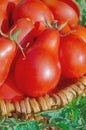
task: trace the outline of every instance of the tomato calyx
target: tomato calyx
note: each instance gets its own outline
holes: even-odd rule
[[[68,20],[62,24],[60,25],[58,25],[58,20],[54,20],[52,24],[50,24],[45,18],[45,21],[46,25],[50,28],[54,28],[58,30],[59,31],[60,31],[68,24]]]

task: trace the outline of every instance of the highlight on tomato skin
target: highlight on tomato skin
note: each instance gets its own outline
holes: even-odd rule
[[[70,0],[69,1],[65,0],[22,0],[20,3],[20,0],[4,0],[0,2],[0,9],[2,8],[0,15],[0,27],[2,31],[8,33],[10,36],[10,31],[12,36],[16,34],[16,32],[20,30],[20,32],[17,38],[17,42],[26,48],[21,48],[26,56],[24,60],[21,53],[17,51],[17,47],[15,42],[9,38],[5,38],[4,36],[1,36],[0,41],[0,77],[1,89],[0,87],[1,98],[7,100],[11,100],[13,101],[22,99],[23,95],[33,97],[38,97],[50,92],[56,88],[56,86],[58,90],[58,84],[60,80],[61,76],[72,79],[77,79],[86,74],[86,30],[84,26],[79,25],[80,15],[80,11],[78,7],[74,1]],[[58,25],[66,23],[67,25],[59,31],[52,27],[53,20],[57,20]],[[9,71],[13,71],[13,75],[11,79],[8,75]],[[9,52],[7,52],[7,49],[10,48],[13,43],[14,43],[13,49]],[[31,46],[26,47],[28,40]],[[60,34],[64,34],[62,38]],[[9,91],[6,93],[7,88]],[[14,59],[16,59],[14,64]],[[16,89],[18,87],[19,91]],[[16,84],[14,81],[15,78]]]
[[[41,48],[51,53],[53,54],[51,55],[57,55],[58,56],[60,41],[60,34],[58,30],[54,28],[48,28],[46,29],[41,33],[39,37],[36,37],[38,38],[34,41],[36,42],[33,42],[32,47],[32,49],[38,47],[40,47],[41,50]]]
[[[3,84],[7,77],[10,70],[11,65],[16,54],[17,50],[16,51],[17,47],[16,49],[16,43],[12,40],[8,39],[10,38],[1,37],[0,40],[0,86]]]
[[[47,93],[48,93],[56,87],[59,81],[61,73],[61,68],[58,55],[59,53],[60,36],[59,31],[54,28],[48,28],[41,33],[41,34],[36,40],[31,47],[26,49],[25,54],[26,57],[24,61],[22,58],[22,55],[19,55],[18,59],[16,61],[15,68],[14,66],[14,71],[15,79],[17,86],[21,92],[28,96],[35,97],[41,96]]]
[[[16,5],[20,3],[21,0],[8,0],[9,4],[10,2],[15,4],[16,4]]]
[[[61,67],[59,62],[57,58],[57,57],[54,56],[50,53],[43,49],[37,48],[35,49],[34,49],[29,53],[26,54],[26,60],[22,60],[22,56],[20,57],[19,58],[16,64],[15,69],[15,79],[17,86],[17,88],[27,96],[32,97],[38,97],[50,92],[51,91],[55,88],[59,81],[61,73]]]

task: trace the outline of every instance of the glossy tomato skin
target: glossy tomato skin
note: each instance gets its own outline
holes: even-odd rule
[[[62,38],[61,37],[60,52],[60,61],[62,68],[62,73],[65,77],[70,78],[78,78],[82,76],[86,73],[86,45],[83,40],[82,40],[78,37],[76,35],[70,34],[66,36]]]
[[[17,4],[19,4],[21,0],[8,0],[7,11],[6,9],[8,20],[8,26],[9,28],[13,25],[12,16],[13,11]],[[7,31],[8,31],[8,30],[7,29]]]
[[[0,37],[0,87],[6,79],[8,75],[10,68],[11,65],[14,58],[16,54],[16,43],[13,41],[7,38],[2,37],[1,39]]]
[[[39,27],[40,30],[44,30],[46,28],[46,24],[45,20],[46,18],[47,22],[52,23],[52,22],[54,19],[53,14],[52,13],[44,3],[40,1],[35,1],[37,0],[33,1],[34,0],[30,1],[32,0],[26,0],[25,2],[21,2],[18,6],[17,5],[13,12],[13,22],[14,22],[23,17],[28,18],[30,18],[31,19],[33,24],[37,23]]]
[[[76,0],[59,0],[57,1],[61,1],[67,4],[72,7],[75,11],[77,14],[79,18],[80,16],[80,7],[78,5],[75,1]]]
[[[51,55],[58,55],[60,40],[60,34],[58,30],[53,28],[48,28],[44,30],[36,40],[34,43],[33,45],[32,43],[32,49],[38,47],[39,47],[51,53],[53,54]]]
[[[8,0],[9,3],[13,3],[17,5],[18,4],[19,4],[21,0]]]
[[[17,88],[21,90],[21,92],[22,92],[26,95],[32,97],[38,97],[43,95],[49,92],[55,88],[59,81],[60,76],[61,72],[61,69],[59,61],[58,62],[57,57],[55,57],[50,53],[45,50],[38,48],[34,48],[36,49],[33,49],[30,53],[26,54],[26,60],[22,60],[22,56],[20,57],[19,58],[16,64],[15,71],[15,78],[17,86]]]
[[[9,29],[8,34],[9,36],[11,32],[11,36],[15,35],[17,32],[18,34],[16,38],[18,43],[23,47],[25,47],[29,41],[30,42],[31,42],[34,36],[31,35],[33,35],[32,32],[33,28],[34,30],[34,26],[30,19],[26,18],[23,18],[19,19],[19,20],[14,23],[16,24],[12,24],[14,25]]]
[[[56,0],[42,0],[50,9],[53,13],[55,19],[58,20],[58,24],[62,24],[63,23],[68,22],[68,25],[73,26],[77,25],[79,21],[79,19],[78,15],[74,9],[66,3],[62,1]]]
[[[8,19],[7,14],[6,10],[7,12],[8,1],[6,0],[2,0],[4,1],[0,1],[0,10],[1,8],[0,15],[0,30],[1,28],[3,32],[7,32],[5,31],[8,30]]]
[[[73,33],[71,33],[79,37],[86,43],[86,28],[84,26],[79,25],[75,26],[73,29],[72,27]]]

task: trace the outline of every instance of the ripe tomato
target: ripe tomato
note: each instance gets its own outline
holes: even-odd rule
[[[10,68],[11,65],[14,58],[16,54],[16,43],[14,41],[7,38],[2,38],[4,37],[0,38],[0,87],[6,79],[8,75]]]
[[[21,90],[21,92],[28,96],[32,97],[36,97],[41,96],[49,92],[55,88],[59,81],[60,76],[61,72],[61,69],[60,64],[57,58],[47,51],[43,49],[38,48],[34,48],[36,49],[32,49],[29,53],[26,53],[26,59],[24,60],[23,61],[22,56],[20,56],[16,64],[15,71],[15,78],[17,86],[17,88]]]
[[[34,46],[35,48],[38,47],[39,47],[51,53],[53,54],[51,55],[58,55],[59,46],[60,42],[60,35],[57,29],[51,28],[47,28],[49,29],[45,29],[40,35],[34,43],[35,44],[31,44],[33,45],[32,48],[32,50]]]
[[[61,37],[60,52],[60,61],[62,68],[62,73],[65,77],[72,78],[78,78],[85,74],[86,72],[86,45],[83,40],[82,40],[78,37],[76,35],[70,34],[66,36],[62,38]]]
[[[27,43],[32,41],[33,37],[31,34],[32,34],[32,30],[34,29],[34,25],[32,23],[30,19],[26,18],[23,18],[19,19],[19,20],[14,23],[16,24],[12,24],[14,25],[9,29],[8,33],[10,36],[10,32],[12,37],[14,35],[18,32],[19,32],[18,36],[16,38],[17,42],[23,47],[25,47]]]
[[[21,100],[23,97],[23,95],[16,89],[14,80],[13,79],[11,76],[8,76],[8,77],[5,82],[4,82],[2,86],[0,86],[0,98],[5,100],[8,101],[8,100],[15,101]]]
[[[80,37],[86,44],[86,28],[83,26],[78,25],[73,28],[72,29],[74,30],[73,34]]]
[[[64,23],[68,21],[68,25],[73,26],[77,25],[79,21],[79,18],[77,12],[70,6],[66,3],[62,1],[54,0],[42,0],[50,9],[53,13],[55,19],[58,20],[59,25],[60,24]]]
[[[27,0],[24,2],[22,2],[18,5],[16,7],[13,12],[13,20],[14,22],[23,17],[28,18],[30,18],[31,19],[33,24],[36,23],[38,24],[39,28],[39,30],[44,30],[46,27],[46,21],[45,23],[46,19],[49,23],[53,23],[51,22],[55,19],[54,18],[52,13],[44,3],[40,1],[36,1],[36,0],[35,1]]]
[[[17,21],[15,23],[10,29],[8,32],[8,34],[9,36],[11,32],[11,37],[15,36],[18,32],[18,35],[16,36],[16,40],[18,44],[17,48],[17,52],[15,57],[12,63],[11,67],[11,71],[15,70],[14,69],[15,64],[18,57],[21,52],[22,54],[20,47],[20,45],[23,50],[27,45],[27,44],[31,44],[32,40],[33,42],[34,36],[33,35],[35,34],[33,34],[35,30],[34,27],[34,25],[32,23],[30,19],[26,18],[22,18]]]
[[[78,16],[79,18],[80,16],[80,9],[78,5],[75,1],[71,0],[58,0],[64,2],[70,6],[74,9]]]
[[[1,28],[4,33],[8,28],[8,21],[7,14],[6,10],[7,12],[8,1],[6,0],[2,0],[4,1],[0,1],[0,11],[1,9],[0,14],[0,30]]]

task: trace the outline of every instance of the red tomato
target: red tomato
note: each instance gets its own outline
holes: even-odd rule
[[[21,0],[9,0],[7,1],[15,4],[19,4]]]
[[[36,97],[41,96],[49,92],[55,88],[59,81],[60,76],[61,72],[61,69],[59,61],[58,62],[57,57],[54,56],[50,53],[43,49],[37,48],[33,49],[28,53],[26,53],[26,59],[24,60],[23,61],[22,56],[20,56],[16,64],[15,71],[15,78],[17,86],[17,88],[21,90],[21,92],[28,96],[32,97]]]
[[[16,43],[13,41],[9,39],[5,38],[1,37],[3,38],[0,38],[0,87],[6,79],[8,75],[8,73],[10,69],[10,67],[14,58],[16,54]]]
[[[11,32],[11,36],[15,35],[18,31],[19,33],[17,37],[16,36],[17,41],[21,46],[25,47],[27,43],[32,41],[33,37],[31,34],[32,34],[32,30],[34,29],[34,25],[32,23],[30,19],[26,18],[22,18],[17,21],[15,23],[10,29],[8,32],[9,36]]]
[[[18,59],[19,54],[22,53],[20,47],[21,46],[23,50],[27,45],[28,44],[29,44],[33,41],[34,37],[33,35],[35,34],[33,34],[35,31],[34,26],[31,21],[30,19],[26,18],[22,18],[17,21],[15,23],[10,29],[8,32],[8,35],[10,35],[10,32],[12,37],[16,34],[18,33],[17,37],[16,35],[16,40],[18,44],[17,49],[17,53],[12,63],[11,67],[11,71],[15,70],[14,69],[15,64],[17,59]]]
[[[0,86],[0,98],[8,101],[8,100],[15,101],[21,100],[23,97],[23,95],[16,89],[15,84],[13,78],[8,76],[8,77],[2,86]]]
[[[0,29],[2,29],[4,33],[8,28],[8,22],[7,14],[6,10],[7,12],[8,1],[6,0],[0,0]]]
[[[78,25],[74,27],[73,30],[74,30],[73,34],[80,37],[86,44],[86,28],[83,26]]]
[[[0,0],[0,11],[1,9],[0,14],[0,30],[1,28],[3,32],[4,32],[8,31],[9,27],[9,19],[12,18],[11,15],[12,9],[14,6],[16,4],[20,1],[18,0]]]
[[[13,20],[14,22],[19,19],[23,17],[28,18],[30,18],[32,20],[33,24],[36,23],[38,24],[39,28],[39,30],[44,30],[46,28],[46,24],[45,20],[46,18],[47,22],[52,23],[52,22],[54,19],[53,14],[52,13],[44,3],[40,1],[35,1],[37,0],[34,1],[28,0],[24,2],[22,2],[18,5],[16,7],[13,12]]]
[[[79,18],[76,11],[70,6],[66,3],[62,1],[54,0],[42,0],[50,9],[53,13],[55,19],[58,20],[59,25],[60,24],[64,23],[68,21],[68,25],[73,26],[77,25],[79,21]]]
[[[66,36],[62,38],[61,37],[60,52],[60,61],[62,68],[62,73],[65,77],[72,78],[78,78],[82,76],[86,73],[86,45],[80,38],[75,35],[71,34],[70,34]]]
[[[51,28],[47,28],[49,29],[44,30],[34,43],[33,45],[35,46],[33,46],[32,47],[33,50],[33,47],[36,47],[34,48],[39,47],[51,53],[53,54],[51,55],[58,55],[59,46],[60,42],[60,35],[57,29]]]
[[[71,0],[58,0],[64,2],[73,8],[76,12],[78,16],[79,18],[80,16],[80,9],[78,5],[75,1]]]

